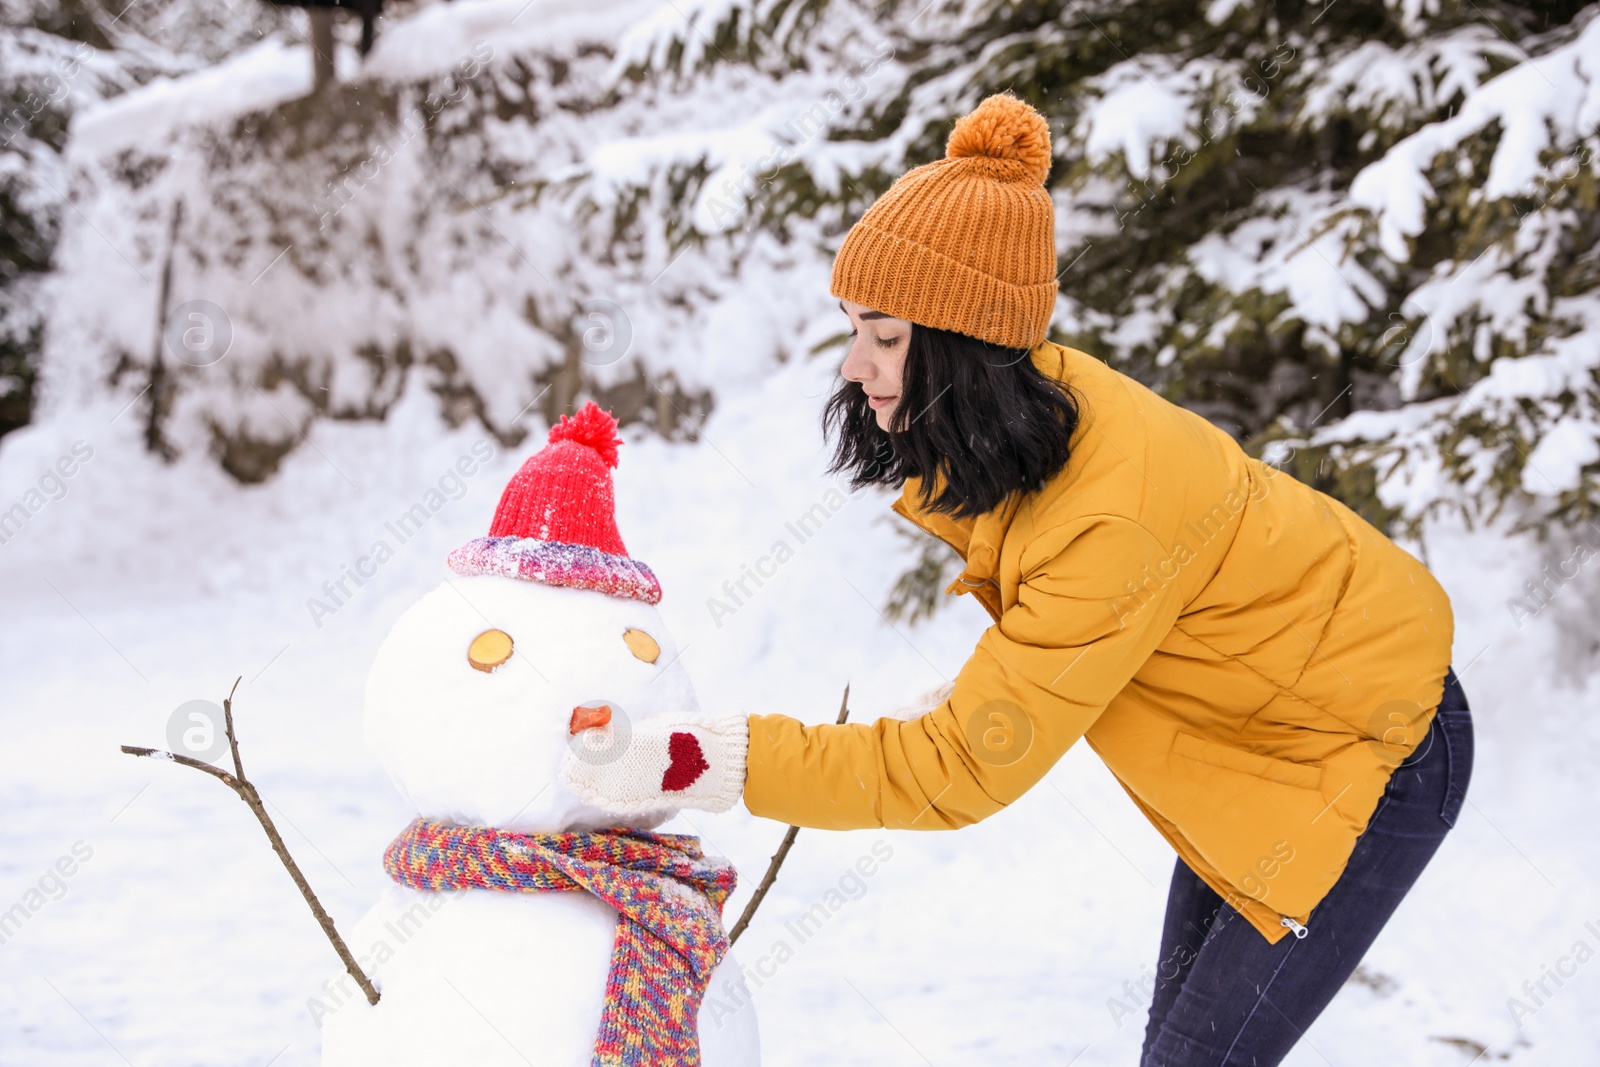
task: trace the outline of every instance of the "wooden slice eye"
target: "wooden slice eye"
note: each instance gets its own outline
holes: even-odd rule
[[[626,628],[623,634],[624,641],[635,657],[647,663],[656,663],[660,653],[660,646],[650,635],[641,629],[633,628]]]
[[[514,642],[510,635],[498,629],[491,629],[479,634],[470,644],[467,654],[469,664],[475,669],[487,673],[491,672],[508,661],[513,652]]]

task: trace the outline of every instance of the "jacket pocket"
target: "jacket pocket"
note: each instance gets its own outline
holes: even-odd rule
[[[1320,789],[1322,774],[1321,768],[1288,760],[1270,757],[1235,748],[1201,737],[1180,731],[1176,734],[1172,747],[1173,754],[1283,784],[1313,790]]]

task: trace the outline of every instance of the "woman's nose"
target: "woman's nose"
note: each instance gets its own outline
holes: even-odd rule
[[[869,375],[871,368],[870,360],[862,355],[859,340],[853,340],[841,365],[840,370],[841,376],[848,380],[857,382],[864,381]]]

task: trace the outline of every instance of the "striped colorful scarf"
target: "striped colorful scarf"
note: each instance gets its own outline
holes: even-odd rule
[[[522,892],[587,890],[620,912],[591,1067],[696,1067],[700,1062],[697,1016],[711,973],[729,947],[720,914],[736,883],[736,871],[725,861],[703,857],[697,837],[624,829],[577,833],[520,834],[491,828],[455,826],[418,818],[389,846],[384,857],[384,869],[396,882],[426,891],[472,888]]]

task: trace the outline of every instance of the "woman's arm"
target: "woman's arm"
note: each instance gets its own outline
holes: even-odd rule
[[[949,829],[973,823],[996,812],[1029,790],[1086,731],[1170,631],[1183,605],[1181,562],[1143,527],[1127,518],[1091,515],[1045,533],[1024,554],[1025,562],[1039,547],[1049,555],[1023,578],[1017,601],[985,633],[957,677],[951,696],[931,712],[910,720],[882,718],[873,723],[806,725],[785,715],[750,716],[745,803],[753,814],[804,826],[832,829],[870,828]]]

